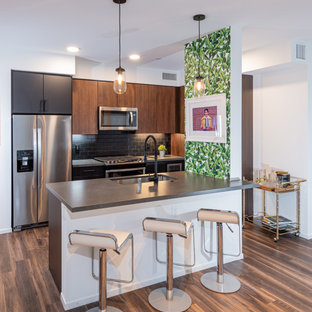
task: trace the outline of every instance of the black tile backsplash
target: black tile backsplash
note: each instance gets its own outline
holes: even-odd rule
[[[101,156],[133,155],[138,156],[144,154],[144,141],[148,134],[137,134],[129,132],[113,131],[104,131],[106,132],[101,132],[97,135],[72,135],[72,154],[73,160],[84,159],[88,159]],[[170,153],[170,148],[171,134],[153,134],[157,141],[157,145],[164,144],[168,150],[167,153]],[[150,140],[150,147],[149,154],[154,152],[152,140]]]

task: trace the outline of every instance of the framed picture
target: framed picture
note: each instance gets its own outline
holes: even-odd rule
[[[195,98],[186,99],[186,136],[187,141],[207,142],[222,143],[226,143],[226,94],[216,94],[218,95],[213,95]]]

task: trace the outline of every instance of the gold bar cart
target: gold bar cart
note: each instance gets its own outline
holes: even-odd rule
[[[291,177],[290,181],[285,182],[281,183],[273,182],[260,182],[258,189],[262,190],[263,194],[263,204],[262,213],[250,216],[246,216],[246,212],[245,195],[243,191],[243,222],[247,221],[248,222],[257,225],[266,230],[275,234],[274,240],[276,243],[281,235],[289,234],[293,233],[298,236],[300,233],[300,199],[301,183],[306,182],[306,179]],[[280,215],[280,204],[279,199],[281,194],[291,193],[296,192],[296,221],[291,222],[287,227],[280,227],[279,221]],[[276,213],[276,228],[262,223],[263,217],[267,216],[266,197],[266,192],[275,193],[276,199],[276,205],[275,209]]]

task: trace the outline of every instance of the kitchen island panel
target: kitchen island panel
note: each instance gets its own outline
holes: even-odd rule
[[[142,228],[142,221],[146,217],[170,218],[193,221],[195,230],[196,265],[192,268],[174,267],[174,277],[202,270],[216,265],[216,256],[203,253],[202,242],[202,234],[203,224],[197,221],[197,210],[201,208],[207,208],[237,211],[241,216],[241,191],[232,191],[232,192],[208,194],[135,204],[109,208],[102,208],[77,212],[72,212],[62,203],[62,287],[61,298],[65,309],[70,309],[98,300],[98,281],[91,276],[91,248],[79,246],[71,246],[68,241],[68,234],[76,229],[85,230],[97,228],[132,232],[134,236],[134,249],[135,273],[134,281],[130,284],[120,284],[108,282],[108,293],[109,297],[157,283],[166,280],[166,265],[157,263],[155,259],[155,237],[153,233],[144,232]],[[108,252],[108,277],[130,279],[130,243],[119,256],[113,251]],[[174,261],[191,263],[192,259],[192,235],[186,240],[174,235]],[[240,227],[236,227],[233,237],[228,228],[224,226],[224,253],[237,253],[239,244],[239,235]],[[208,248],[216,249],[216,226],[206,223],[206,229]],[[161,259],[166,260],[166,243],[164,235],[159,235],[159,254]],[[241,259],[242,255],[238,257],[225,256],[225,262]],[[98,272],[98,263],[96,259],[94,268],[96,275]]]

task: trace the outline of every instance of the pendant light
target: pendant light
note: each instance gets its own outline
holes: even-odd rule
[[[113,0],[114,3],[118,4],[119,8],[119,66],[116,70],[116,77],[115,77],[113,86],[114,92],[120,95],[125,93],[127,89],[125,70],[125,69],[121,67],[121,4],[127,3],[126,2],[126,0]]]
[[[193,16],[193,20],[198,22],[198,73],[195,79],[194,86],[194,95],[195,97],[199,97],[205,95],[205,85],[204,78],[205,77],[201,76],[200,59],[200,45],[201,41],[200,32],[200,22],[204,20],[206,15],[200,14]]]

